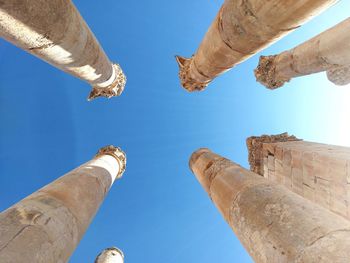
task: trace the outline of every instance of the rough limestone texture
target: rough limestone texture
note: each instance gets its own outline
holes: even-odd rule
[[[294,262],[323,263],[348,263],[350,256],[350,222],[320,206],[313,203],[282,186],[244,168],[206,149],[201,149],[192,154],[190,161],[190,167],[193,172],[214,203],[252,257],[256,263],[269,263],[273,262],[284,263]]]
[[[0,216],[0,259],[1,263],[21,263],[25,262],[46,263],[63,263],[67,261],[79,242],[88,227],[115,179],[121,177],[122,173],[120,163],[125,164],[125,156],[118,148],[114,148],[112,152],[99,153],[94,159],[86,163],[37,191],[1,213]],[[123,156],[124,160],[117,160],[115,157],[117,154]]]
[[[9,1],[0,1],[0,36],[17,46],[30,53],[44,60],[54,66],[91,84],[93,89],[89,97],[91,99],[100,96],[110,97],[120,95],[124,88],[125,82],[125,77],[119,65],[113,65],[109,60],[100,45],[72,2],[69,0],[52,0],[48,1],[44,0],[13,0]]]
[[[237,64],[240,63],[271,44],[300,26],[327,8],[337,2],[337,0],[272,0],[268,1],[252,0],[225,0],[225,1],[214,21],[207,32],[195,55],[191,58],[186,58],[177,56],[177,60],[180,69],[179,76],[183,87],[191,92],[203,90],[214,78],[230,69]]]
[[[294,136],[287,133],[283,133],[281,134],[275,135],[271,135],[253,136],[248,138],[246,142],[249,154],[248,160],[249,160],[250,167],[251,171],[252,171],[258,174],[263,174],[263,163],[262,148],[264,143],[282,142],[289,141],[295,141],[300,140]]]
[[[255,75],[258,81],[270,89],[275,89],[282,86],[293,78],[320,72],[326,71],[330,81],[337,85],[345,85],[350,83],[350,17],[342,22],[330,29],[294,48],[277,55],[260,57],[259,65],[255,71]]]
[[[328,80],[337,85],[342,86],[350,84],[350,64],[347,66],[343,66],[330,69],[327,72],[327,76]]]
[[[119,249],[115,247],[111,247],[104,250],[98,255],[95,261],[95,263],[124,263],[124,256],[123,252]]]
[[[281,184],[301,196],[326,208],[331,211],[344,217],[350,220],[350,148],[303,141],[276,141],[272,142],[264,142],[260,148],[249,148],[249,154],[260,156],[259,162],[252,163],[251,169],[270,180]],[[260,137],[252,137],[257,139],[258,141]]]

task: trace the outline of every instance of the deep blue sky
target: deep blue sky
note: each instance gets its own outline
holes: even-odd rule
[[[127,87],[121,97],[106,100],[86,101],[90,86],[58,70],[0,39],[0,147],[1,176],[0,181],[0,211],[4,209],[91,158],[100,147],[110,143],[120,146],[127,152],[128,163],[123,179],[116,182],[72,258],[70,262],[92,262],[97,254],[106,247],[117,246],[123,250],[129,263],[144,262],[175,263],[250,262],[252,261],[188,168],[188,158],[198,147],[207,147],[247,167],[246,137],[263,133],[272,134],[287,131],[307,140],[350,146],[349,104],[350,87],[337,87],[328,82],[324,73],[293,80],[282,89],[270,91],[255,82],[253,71],[258,61],[257,55],[217,79],[203,92],[190,94],[180,87],[174,54],[189,56],[194,53],[223,1],[196,0],[158,1],[89,1],[75,0],[76,5],[111,59],[120,63],[128,77]],[[350,2],[344,0],[262,53],[271,54],[293,47],[346,18],[350,9]]]

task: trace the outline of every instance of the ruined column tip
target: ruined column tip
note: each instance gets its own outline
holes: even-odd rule
[[[327,72],[327,79],[336,85],[340,86],[344,86],[350,84],[350,65],[347,66],[339,67],[333,69],[329,69]]]
[[[199,82],[190,76],[190,68],[192,60],[192,58],[187,58],[179,56],[175,56],[177,62],[179,67],[179,77],[182,85],[184,89],[185,89],[189,92],[200,91],[204,90],[208,85],[211,81],[205,82]]]
[[[109,99],[109,98],[121,95],[125,87],[126,83],[126,77],[119,64],[113,64],[114,69],[115,73],[115,79],[112,84],[106,87],[93,86],[88,98],[88,101],[94,100],[95,98],[100,97],[105,97]]]
[[[119,249],[115,247],[111,247],[104,250],[98,255],[94,263],[123,263],[124,261],[124,256],[123,252]]]
[[[272,135],[252,136],[248,138],[247,137],[246,143],[248,150],[248,158],[250,166],[250,170],[256,173],[261,175],[262,173],[263,165],[262,154],[263,144],[266,143],[273,143],[282,142],[293,141],[297,141],[301,140],[299,139],[293,135],[289,135],[287,132],[276,135]]]
[[[199,148],[199,149],[192,153],[192,154],[189,160],[189,166],[192,171],[192,168],[194,164],[199,158],[202,154],[207,152],[211,152],[211,150],[207,148]]]
[[[121,148],[113,146],[114,145],[109,145],[100,149],[96,155],[95,154],[95,158],[97,158],[103,155],[109,155],[113,157],[117,160],[118,163],[120,168],[117,178],[121,178],[126,168],[126,156],[125,152],[121,150]]]
[[[288,82],[290,80],[284,79],[285,80],[279,79],[277,79],[275,72],[275,60],[276,56],[275,55],[273,56],[261,56],[259,60],[259,64],[257,68],[254,71],[255,76],[257,81],[263,85],[267,88],[272,90],[281,87],[286,83],[284,82]]]

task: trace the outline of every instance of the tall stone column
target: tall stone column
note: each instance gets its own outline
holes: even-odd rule
[[[283,186],[270,181],[259,175],[243,168],[236,164],[206,149],[200,149],[191,156],[190,167],[198,180],[252,257],[257,262],[306,262],[310,263],[331,262],[344,263],[349,261],[350,255],[350,222],[343,218],[309,201],[287,189]]]
[[[214,21],[207,32],[195,55],[189,59],[177,56],[177,60],[180,70],[179,77],[184,88],[191,92],[196,91],[203,90],[214,78],[232,68],[237,64],[247,59],[300,26],[336,2],[338,0],[272,0],[268,1],[252,0],[226,0]]]
[[[124,256],[123,252],[119,249],[115,247],[111,247],[104,250],[98,255],[95,261],[95,263],[124,263]]]
[[[271,136],[251,137],[247,139],[247,143],[251,170],[263,176],[269,180],[282,184],[290,190],[307,199],[324,207],[329,210],[350,220],[350,148],[324,144],[309,142],[298,140],[293,136],[286,134]]]
[[[119,148],[108,146],[100,150],[95,158],[63,176],[17,203],[0,214],[0,258],[2,263],[20,263],[24,262],[51,263],[66,262],[78,244],[93,218],[115,179],[119,179],[124,172],[126,163],[125,155]]]
[[[337,85],[345,85],[350,83],[350,17],[334,27],[328,30],[292,49],[273,56],[261,56],[258,67],[255,71],[255,75],[258,81],[270,89],[275,89],[282,86],[293,78],[320,72],[326,71],[329,80]]]
[[[124,88],[126,79],[119,65],[111,63],[93,34],[81,16],[71,0],[5,0],[0,2],[0,36],[17,46],[30,53],[44,60],[54,66],[91,84],[93,88],[89,96],[89,100],[100,96],[111,97],[120,95]]]

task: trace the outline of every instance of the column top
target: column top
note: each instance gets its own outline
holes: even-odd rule
[[[289,135],[286,131],[285,133],[274,135],[250,136],[252,137],[247,138],[246,143],[248,150],[248,158],[250,166],[250,170],[256,173],[261,175],[262,173],[263,158],[262,154],[263,146],[264,143],[274,143],[292,141],[300,141],[300,139],[299,139],[293,135]]]
[[[192,155],[190,157],[189,162],[189,166],[192,171],[192,167],[194,164],[198,159],[201,155],[202,154],[207,152],[211,152],[211,150],[207,148],[199,148],[199,149],[192,153]]]
[[[270,56],[260,56],[259,63],[257,67],[254,71],[255,76],[257,81],[263,85],[267,88],[273,90],[282,87],[285,83],[289,81],[289,79],[279,79],[277,78],[275,73],[276,69],[276,62],[275,62],[277,55],[272,55]]]
[[[111,262],[109,263],[116,262],[120,262],[120,260],[122,260],[121,262],[124,262],[124,255],[122,251],[119,248],[115,247],[111,247],[103,250],[97,257],[95,261],[95,263],[104,263]],[[116,256],[119,258],[114,258]]]
[[[95,86],[94,85],[89,95],[88,100],[90,101],[98,97],[105,97],[109,99],[109,98],[117,96],[120,96],[124,89],[126,84],[126,77],[124,73],[119,64],[113,64],[114,69],[115,73],[115,79],[112,84],[107,87],[103,88]]]
[[[119,164],[120,169],[118,174],[116,178],[120,178],[123,174],[126,168],[126,156],[125,152],[121,150],[121,148],[113,146],[114,145],[109,145],[104,147],[103,147],[99,150],[95,156],[95,158],[97,158],[103,155],[109,155],[115,158]]]
[[[190,73],[191,69],[191,65],[192,63],[194,67],[193,59],[193,55],[191,58],[187,58],[179,56],[175,56],[177,62],[179,67],[179,76],[181,83],[181,84],[188,92],[200,91],[204,90],[208,85],[210,81],[201,82],[193,78]],[[202,77],[208,78],[202,74],[201,73]],[[199,72],[197,73],[200,74]]]
[[[336,85],[342,86],[347,85],[350,83],[350,65],[346,66],[343,66],[330,69],[327,72],[327,79]]]

